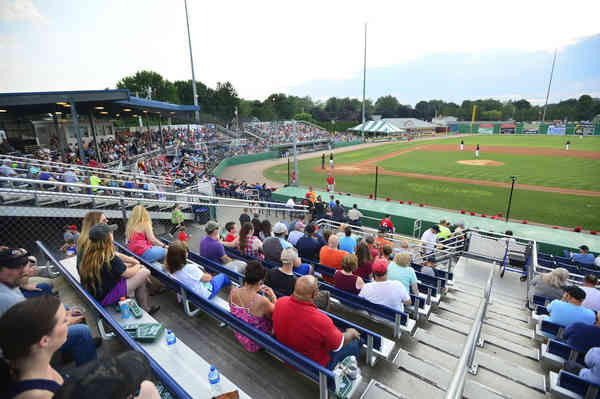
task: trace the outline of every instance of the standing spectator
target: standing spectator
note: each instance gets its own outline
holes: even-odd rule
[[[276,338],[280,342],[319,364],[331,370],[342,360],[351,355],[358,356],[360,349],[359,339],[360,335],[355,329],[349,328],[343,333],[336,328],[331,319],[317,308],[314,303],[319,292],[317,279],[313,276],[303,276],[297,280],[294,291],[292,296],[280,298],[275,305],[273,313],[273,325]]]
[[[245,222],[250,222],[251,220],[250,216],[248,214],[249,211],[248,208],[244,208],[242,213],[239,218],[240,226],[243,226]]]
[[[298,221],[294,223],[294,225],[293,230],[289,233],[288,237],[288,241],[295,247],[298,241],[304,234],[305,225],[301,222],[303,221]],[[290,229],[292,228],[290,225]]]
[[[321,248],[319,256],[319,262],[321,264],[337,270],[341,269],[342,258],[349,253],[338,249],[338,237],[332,234],[329,238],[328,245]],[[333,278],[327,276],[323,276],[324,280],[330,283],[333,283]]]
[[[332,211],[335,205],[335,200],[333,195],[331,195],[330,198],[329,205],[329,209]]]
[[[358,210],[357,205],[358,204],[353,204],[353,207],[347,212],[349,224],[353,225],[354,226],[361,226],[361,217],[363,217],[362,213]]]
[[[270,237],[266,239],[263,243],[263,251],[266,261],[276,263],[280,263],[281,253],[284,249],[293,246],[285,238],[287,231],[287,227],[282,223],[278,221],[273,228],[274,237]]]
[[[388,264],[383,259],[378,259],[373,264],[373,271],[374,281],[366,284],[361,290],[358,295],[374,303],[390,307],[402,312],[404,311],[404,305],[411,305],[411,300],[410,295],[402,283],[398,281],[388,280],[387,275]]]
[[[214,276],[201,270],[195,263],[188,263],[187,257],[188,255],[188,249],[186,244],[181,242],[174,242],[169,245],[165,261],[165,267],[166,271],[179,281],[203,298],[212,300],[223,287],[230,285],[230,281],[227,275],[221,273]]]
[[[51,366],[50,361],[54,353],[66,343],[68,334],[68,321],[67,312],[59,299],[53,296],[43,296],[38,298],[26,300],[16,304],[6,311],[0,319],[0,345],[4,357],[0,362],[8,361],[11,365],[6,364],[3,368],[10,368],[12,372],[10,379],[0,390],[10,398],[51,398],[64,382],[63,377]]]
[[[380,229],[383,229],[384,232],[388,233],[392,233],[396,230],[391,220],[391,216],[390,215],[386,215],[384,219],[381,220],[380,225]]]
[[[332,217],[334,221],[343,222],[345,221],[344,212],[344,208],[342,204],[341,204],[339,200],[335,200],[335,204],[331,211],[332,213]]]
[[[312,224],[308,224],[304,230],[304,236],[300,237],[295,245],[298,250],[299,256],[310,260],[317,261],[319,257],[320,250],[325,243],[320,241],[315,235],[315,226]]]
[[[150,263],[163,260],[166,254],[166,245],[156,238],[153,232],[152,223],[149,214],[143,205],[137,205],[132,212],[126,226],[126,237],[128,241],[128,249],[146,261]]]
[[[309,185],[309,190],[307,194],[307,197],[311,202],[313,205],[316,201],[316,193],[311,185],[310,187]]]
[[[421,238],[422,244],[424,246],[424,250],[426,257],[431,258],[434,256],[434,250],[436,246],[437,242],[437,235],[440,231],[439,225],[433,225],[431,228],[426,230],[423,234]]]
[[[352,254],[347,254],[342,259],[341,270],[336,270],[334,278],[334,286],[337,288],[351,293],[357,295],[365,284],[362,278],[356,274],[358,266],[358,260],[356,256]]]
[[[352,229],[351,227],[346,225],[344,229],[344,237],[339,240],[339,249],[347,252],[351,254],[354,254],[356,247],[357,242],[355,238],[353,237],[352,236]]]
[[[173,235],[177,230],[183,226],[184,220],[185,218],[183,212],[182,212],[179,204],[175,204],[175,206],[172,212],[171,217],[171,221],[172,225],[173,225],[169,231],[169,235],[173,236]]]
[[[322,198],[319,194],[316,201],[314,205],[314,219],[317,220],[322,219],[325,217],[326,213],[326,206],[324,202],[323,203]]]
[[[121,297],[135,297],[141,308],[152,314],[161,309],[158,305],[150,307],[149,298],[146,282],[151,273],[148,269],[140,265],[128,268],[115,253],[113,242],[113,232],[117,229],[117,225],[98,224],[89,229],[89,243],[82,257],[79,271],[82,286],[103,306],[107,306],[117,303]]]
[[[589,274],[584,279],[583,286],[580,288],[586,293],[585,300],[582,304],[583,307],[590,309],[600,314],[600,291],[596,287],[598,283],[598,279],[595,275]]]
[[[444,240],[450,237],[451,233],[451,232],[448,226],[451,224],[446,221],[447,220],[442,219],[439,224],[438,226],[440,230],[440,231],[437,235],[438,239],[440,240]]]
[[[372,277],[372,265],[373,261],[378,254],[375,250],[375,258],[368,244],[365,240],[361,240],[358,244],[356,248],[357,264],[358,266],[355,274],[365,280],[370,280]]]
[[[400,281],[403,284],[407,291],[411,292],[415,295],[419,295],[418,282],[414,269],[410,265],[411,259],[409,253],[401,253],[396,255],[393,261],[388,264],[388,280]]]
[[[253,260],[247,264],[244,280],[242,287],[236,288],[232,288],[229,297],[230,313],[240,319],[248,323],[254,327],[268,334],[272,334],[273,330],[273,323],[271,319],[277,299],[272,289],[263,284],[265,277],[265,268],[259,261]],[[253,341],[234,330],[235,336],[245,349],[250,352],[255,352],[262,348]],[[259,295],[263,293],[266,295]]]
[[[78,241],[80,234],[77,230],[77,226],[73,225],[68,225],[64,227],[65,231],[63,235],[63,238],[65,242],[70,241],[68,240]]]
[[[218,236],[219,226],[217,222],[213,221],[209,221],[205,226],[205,230],[206,236],[200,241],[199,254],[204,257],[215,262],[225,264],[231,263],[232,259],[225,254],[224,246],[219,240]]]
[[[335,179],[330,171],[326,180],[327,184],[327,191],[330,192],[334,192],[335,190]]]
[[[6,313],[13,306],[26,300],[19,286],[19,282],[28,272],[29,263],[28,258],[28,253],[22,249],[7,248],[0,250],[0,317]],[[78,366],[95,359],[97,356],[94,342],[89,327],[84,324],[79,324],[83,319],[82,314],[74,309],[67,312],[68,333],[66,342],[62,345],[61,349],[71,354],[75,362]],[[18,327],[20,334],[31,332],[21,323]],[[8,342],[12,345],[15,341],[6,341],[0,338],[0,344],[5,344]],[[1,328],[0,334],[7,330]]]

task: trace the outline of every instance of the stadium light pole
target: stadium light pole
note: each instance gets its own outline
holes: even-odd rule
[[[515,176],[511,176],[511,180],[512,180],[510,193],[508,203],[506,215],[506,222],[510,221],[509,220],[509,217],[512,200],[513,192],[515,183],[517,179],[517,177]]]
[[[299,186],[298,163],[297,156],[297,131],[296,120],[293,120],[293,147],[294,167],[295,179],[294,184],[296,187]]]
[[[364,30],[364,42],[363,77],[363,89],[362,110],[362,114],[361,137],[361,142],[364,142],[364,137],[365,115],[365,106],[366,84],[366,57],[367,35],[367,24],[365,21]]]
[[[187,5],[187,0],[184,0],[184,4],[186,16],[186,21],[188,37],[188,41],[190,57],[191,69],[192,74],[193,94],[194,106],[198,106],[197,90],[194,69],[193,56],[192,51],[191,38],[189,24],[189,19]],[[199,122],[199,112],[197,109],[195,112],[195,120]]]
[[[554,55],[551,72],[545,102],[544,108],[543,109],[542,122],[546,121],[545,120],[546,111],[549,98],[549,94],[555,66],[555,62],[557,57],[557,49],[555,49]]]

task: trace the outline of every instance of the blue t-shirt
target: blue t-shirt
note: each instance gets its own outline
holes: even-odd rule
[[[413,268],[409,266],[403,267],[399,266],[392,261],[388,265],[387,273],[388,275],[388,280],[393,280],[400,281],[405,287],[409,291],[407,292],[411,292],[410,289],[412,283],[418,284],[415,272]]]
[[[572,260],[579,263],[587,265],[593,265],[594,263],[595,258],[593,254],[589,253],[585,254],[581,254],[577,253],[573,255]]]
[[[339,239],[339,244],[338,246],[340,250],[344,250],[348,252],[349,253],[354,254],[356,245],[356,239],[350,236],[344,236],[340,241]]]
[[[574,323],[583,323],[591,325],[595,323],[595,313],[591,310],[584,308],[581,306],[577,306],[570,303],[559,300],[553,300],[547,308],[550,313],[550,317],[548,321],[558,324],[564,327],[566,327]]]

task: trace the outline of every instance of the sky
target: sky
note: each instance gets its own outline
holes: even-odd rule
[[[551,100],[575,97],[585,93],[600,97],[600,25],[596,22],[600,11],[600,1],[581,0],[561,1],[439,1],[417,2],[391,1],[251,1],[213,1],[187,0],[196,79],[212,87],[219,81],[231,81],[242,98],[262,100],[274,91],[326,100],[329,96],[361,98],[362,92],[364,26],[367,22],[367,98],[393,94],[404,104],[435,98],[459,102],[468,98],[526,98],[536,102],[543,102],[554,49],[560,48]],[[114,88],[118,80],[139,70],[154,70],[170,81],[191,79],[191,71],[183,0],[0,0],[0,92],[46,91]]]

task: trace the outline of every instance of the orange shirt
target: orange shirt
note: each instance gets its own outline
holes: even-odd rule
[[[307,193],[308,197],[313,204],[316,202],[316,193],[314,191],[310,191]]]
[[[342,258],[349,253],[343,250],[332,249],[325,245],[320,249],[319,263],[326,266],[333,268],[337,270],[341,269]],[[333,278],[327,276],[323,276],[324,280],[332,284],[333,284]]]
[[[393,247],[393,246],[392,242],[389,241],[382,237],[377,237],[374,244],[375,246],[379,251],[381,255],[383,254],[382,250],[385,245],[389,245]]]

